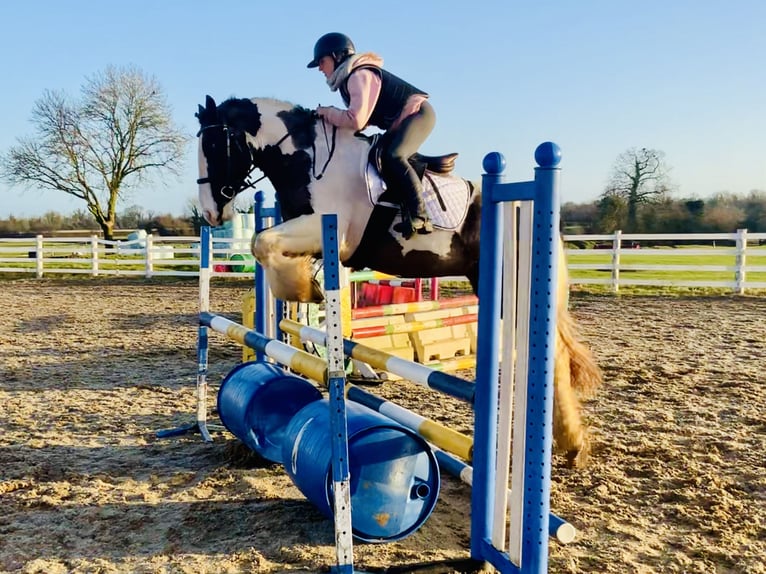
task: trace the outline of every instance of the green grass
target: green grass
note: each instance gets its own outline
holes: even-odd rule
[[[727,281],[734,280],[734,271],[712,271],[696,270],[692,268],[705,265],[722,266],[734,266],[736,262],[735,254],[707,255],[685,255],[684,250],[689,248],[680,247],[675,249],[663,248],[642,249],[640,253],[625,253],[620,255],[620,278],[660,279],[671,280],[706,280]],[[604,270],[570,269],[571,278],[607,278],[611,276],[610,268],[612,260],[611,252],[606,250],[602,253],[586,253],[580,254],[575,251],[568,254],[568,263],[575,264],[604,265]],[[748,248],[747,265],[766,265],[766,247]],[[632,265],[665,265],[688,266],[690,270],[629,270],[622,267]],[[766,281],[766,272],[748,272],[747,279],[751,281]]]
[[[634,253],[620,253],[620,292],[628,294],[716,295],[733,293],[731,288],[713,287],[652,286],[632,285],[622,285],[623,281],[639,280],[690,281],[735,281],[735,271],[706,271],[693,268],[705,265],[710,266],[735,266],[737,257],[733,254],[685,255],[684,250],[711,248],[707,245],[670,248],[664,247],[638,250]],[[570,269],[570,276],[573,280],[582,279],[610,279],[612,255],[610,251],[604,249],[603,253],[584,253],[580,254],[575,251],[568,254],[568,263],[575,264],[603,265],[603,270]],[[766,247],[748,247],[747,265],[766,266]],[[630,270],[622,267],[633,265],[663,265],[688,266],[690,269],[670,270]],[[601,293],[613,291],[611,285],[591,285],[575,285],[574,290],[579,291]],[[766,282],[766,272],[750,272],[746,275],[747,282]],[[766,295],[766,290],[747,289],[747,295]]]

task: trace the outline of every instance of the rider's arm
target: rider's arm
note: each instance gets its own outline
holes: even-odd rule
[[[380,94],[382,84],[380,75],[368,69],[360,69],[349,76],[347,85],[350,98],[350,102],[347,110],[343,110],[333,107],[319,107],[316,111],[330,123],[338,127],[347,128],[358,131],[366,127]]]

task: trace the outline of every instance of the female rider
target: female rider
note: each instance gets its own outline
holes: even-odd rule
[[[374,53],[357,54],[353,43],[348,36],[338,33],[328,33],[319,38],[314,47],[314,57],[307,67],[317,67],[325,76],[332,92],[339,90],[347,109],[319,106],[316,113],[334,126],[360,131],[371,124],[385,131],[383,150],[383,169],[388,183],[403,194],[402,208],[405,238],[415,233],[426,234],[432,232],[432,224],[428,219],[422,197],[422,184],[409,159],[419,148],[434,128],[436,115],[428,99],[428,94],[382,68],[383,60]]]

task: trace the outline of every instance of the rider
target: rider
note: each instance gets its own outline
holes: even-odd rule
[[[328,33],[319,38],[314,47],[314,56],[307,68],[317,67],[324,73],[331,91],[339,90],[347,109],[319,106],[315,111],[332,125],[359,131],[371,124],[385,131],[383,151],[383,166],[390,182],[403,193],[402,213],[404,221],[410,225],[410,230],[405,224],[405,236],[409,237],[414,232],[429,234],[433,228],[427,216],[422,197],[422,186],[417,173],[408,160],[411,155],[415,154],[431,132],[435,124],[435,113],[428,100],[429,95],[382,68],[383,59],[374,53],[357,54],[353,43],[349,37],[340,33]]]

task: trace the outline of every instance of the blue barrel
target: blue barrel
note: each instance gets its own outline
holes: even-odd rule
[[[346,402],[347,416],[352,524],[353,535],[358,539],[367,542],[388,542],[402,539],[416,531],[427,519],[436,505],[440,486],[440,475],[437,461],[427,442],[414,432],[363,405]],[[297,487],[328,517],[332,517],[332,455],[329,401],[324,399],[309,404],[299,411],[290,422],[285,433],[282,455],[287,472]]]
[[[276,365],[264,362],[247,362],[239,365],[229,372],[221,384],[218,395],[218,412],[221,420],[226,428],[250,448],[265,458],[274,462],[284,463],[281,457],[284,431],[288,423],[295,413],[311,402],[321,399],[321,392],[307,380],[287,373]]]

